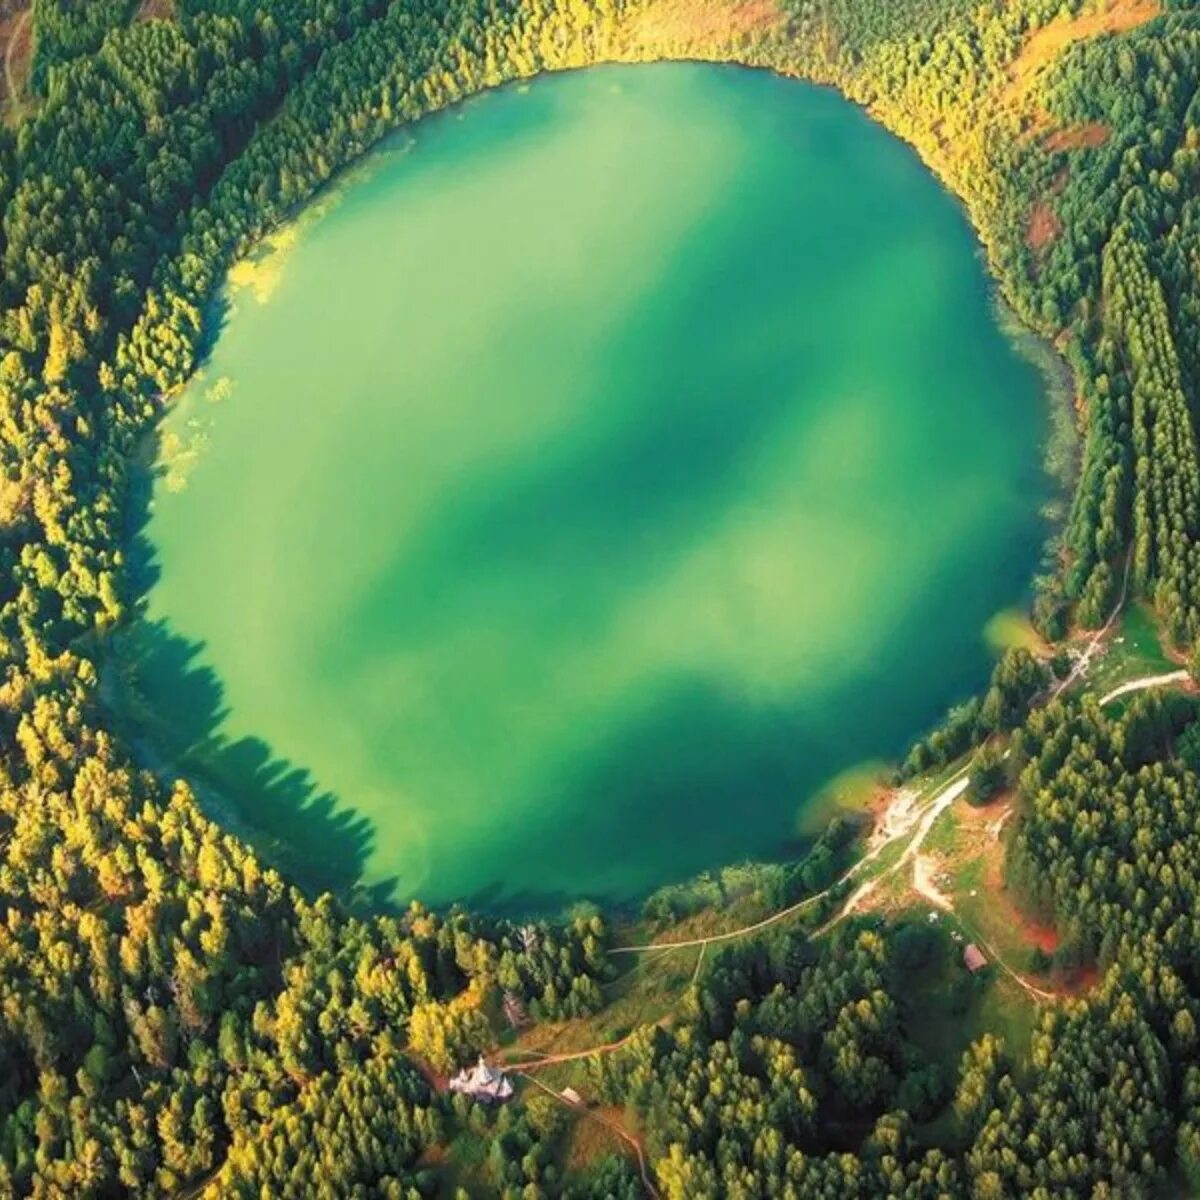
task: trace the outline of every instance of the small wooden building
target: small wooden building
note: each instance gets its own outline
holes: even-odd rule
[[[987,965],[987,959],[975,944],[970,943],[965,946],[963,957],[964,964],[971,973],[975,973]]]

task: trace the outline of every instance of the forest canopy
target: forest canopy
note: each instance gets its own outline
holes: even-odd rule
[[[836,86],[913,146],[967,205],[1005,298],[1070,364],[1083,449],[1071,511],[1040,581],[1033,616],[1052,642],[1073,625],[1097,628],[1126,596],[1149,602],[1180,653],[1200,640],[1200,391],[1200,12],[1184,0],[687,0],[33,0],[31,54],[20,112],[0,132],[0,815],[0,1010],[0,1195],[434,1196],[447,1184],[440,1147],[468,1132],[490,1147],[474,1178],[501,1196],[641,1196],[647,1187],[631,1159],[611,1155],[564,1175],[562,1111],[531,1095],[500,1111],[445,1096],[438,1077],[493,1046],[506,1009],[542,1023],[597,1013],[618,970],[611,921],[595,911],[522,924],[461,911],[365,913],[333,895],[306,896],[242,840],[207,819],[187,783],[141,765],[105,709],[104,644],[137,607],[126,538],[140,445],[203,354],[212,302],[230,266],[386,132],[479,90],[548,70],[673,56],[733,60]],[[913,751],[911,772],[950,762],[990,741],[985,766],[1016,781],[1020,816],[1007,867],[1010,882],[1101,975],[1089,994],[1044,1010],[1025,1053],[986,1033],[947,1071],[913,1037],[912,976],[945,948],[910,922],[851,921],[831,937],[782,930],[711,955],[671,1028],[646,1023],[593,1068],[595,1093],[637,1123],[655,1189],[665,1196],[1138,1196],[1181,1176],[1200,1186],[1200,982],[1195,867],[1200,829],[1200,728],[1192,703],[1140,699],[1115,716],[1086,698],[1046,699],[1042,668],[1016,655],[1002,663],[991,689]],[[828,885],[848,849],[837,829],[778,881],[780,903]]]

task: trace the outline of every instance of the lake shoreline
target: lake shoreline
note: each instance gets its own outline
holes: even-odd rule
[[[544,91],[539,87],[530,88],[526,95],[513,96],[514,89],[505,92],[503,89],[489,94],[490,104],[481,106],[474,113],[479,118],[465,123],[446,119],[450,114],[440,113],[433,130],[417,137],[420,143],[417,154],[408,153],[390,157],[385,151],[383,162],[369,162],[363,165],[361,172],[347,177],[346,185],[338,184],[341,189],[337,203],[326,204],[321,212],[313,218],[311,236],[287,236],[282,239],[285,251],[289,258],[283,263],[283,275],[276,281],[274,269],[271,269],[272,281],[279,284],[280,290],[274,297],[267,291],[257,297],[255,288],[242,289],[241,293],[226,292],[223,313],[230,318],[223,327],[222,337],[214,343],[205,359],[205,380],[214,380],[221,386],[227,378],[233,380],[231,391],[227,386],[226,391],[233,397],[222,401],[221,405],[211,411],[220,415],[208,423],[212,428],[205,426],[202,438],[216,444],[216,439],[225,435],[221,432],[225,424],[237,417],[243,423],[248,419],[245,414],[252,411],[258,402],[252,405],[245,397],[242,390],[253,391],[257,385],[243,378],[245,368],[232,369],[228,363],[221,361],[221,355],[226,353],[229,339],[244,341],[249,334],[238,331],[244,326],[248,330],[257,328],[260,332],[253,334],[256,345],[262,336],[261,330],[269,328],[276,305],[283,304],[287,296],[297,294],[301,290],[306,271],[311,275],[312,268],[305,265],[311,255],[321,252],[322,239],[335,235],[327,233],[331,228],[336,231],[336,237],[344,240],[355,236],[353,226],[362,219],[361,212],[356,209],[352,221],[342,219],[346,216],[345,208],[347,205],[361,209],[362,204],[364,203],[363,196],[379,185],[382,176],[386,175],[388,171],[400,167],[406,177],[415,173],[417,177],[426,171],[438,169],[436,155],[430,159],[430,140],[435,146],[437,137],[450,137],[451,136],[480,137],[478,127],[482,121],[486,129],[487,121],[496,119],[497,110],[505,120],[515,120],[531,103],[537,112],[537,106],[558,103],[557,96],[569,93],[572,88],[599,89],[611,86],[609,80],[619,77],[631,81],[623,86],[634,89],[636,91],[639,88],[643,87],[643,83],[635,83],[635,80],[645,80],[642,71],[651,71],[652,68],[639,68],[638,71],[634,72],[632,75],[625,76],[622,74],[614,76],[613,72],[621,73],[623,68],[600,68],[597,72],[579,72],[569,76],[557,75],[550,93],[547,94],[546,98],[539,100],[535,98]],[[771,99],[767,111],[770,111],[770,105],[783,106],[783,108],[795,104],[797,107],[813,106],[813,119],[810,121],[809,125],[801,127],[815,131],[811,134],[806,133],[805,136],[832,137],[828,130],[837,129],[843,107],[848,113],[855,113],[853,122],[846,126],[848,140],[856,147],[854,154],[862,153],[857,147],[865,136],[871,146],[879,146],[879,153],[883,153],[887,158],[894,165],[890,169],[903,172],[905,178],[925,180],[925,168],[911,154],[907,147],[903,147],[860,115],[861,113],[830,89],[808,88],[794,91],[790,82],[782,88],[777,87],[777,77],[758,70],[751,71],[720,71],[718,77],[714,77],[712,111],[716,113],[729,104],[732,99],[747,89],[754,91],[755,88]],[[228,657],[218,660],[220,662],[221,670],[214,674],[208,667],[212,634],[205,630],[205,623],[210,621],[211,605],[193,607],[194,616],[179,623],[179,628],[189,630],[188,643],[199,650],[186,652],[190,662],[196,653],[199,653],[201,657],[194,660],[204,666],[206,674],[213,676],[214,684],[220,689],[213,690],[213,685],[207,685],[215,698],[207,703],[213,715],[224,713],[229,708],[229,701],[225,699],[225,686],[232,661]],[[821,435],[836,438],[836,442],[832,444],[832,450],[824,454],[824,459],[853,465],[853,456],[861,454],[864,444],[869,444],[872,429],[883,428],[878,424],[881,419],[881,410],[877,403],[863,406],[861,415],[854,419],[866,423],[843,430],[835,425],[828,434]],[[836,752],[816,751],[815,756],[814,751],[805,751],[804,749],[797,747],[795,752],[784,752],[782,740],[777,747],[772,746],[767,758],[779,761],[780,766],[771,768],[776,773],[782,770],[787,773],[787,778],[792,779],[798,763],[805,763],[808,758],[814,758],[810,771],[836,775],[843,763],[862,755],[851,755],[849,750],[837,749]],[[700,826],[711,845],[706,842],[703,850],[698,846],[688,852],[692,854],[692,861],[698,865],[700,861],[717,862],[741,856],[742,848],[718,844],[719,838],[713,832],[714,821],[722,827],[728,822],[728,805],[742,802],[737,799],[732,794],[718,802],[714,800],[713,821],[701,822]],[[889,752],[902,753],[907,741],[944,711],[944,705],[954,696],[962,694],[961,688],[969,686],[965,680],[954,684],[948,693],[943,689],[944,694],[947,696],[934,702],[923,702],[927,707],[924,709],[925,715],[919,721],[910,722],[907,732],[898,732],[895,723],[898,718],[893,716],[887,718],[892,724],[889,727],[890,732],[885,736]],[[202,466],[194,478],[185,475],[179,480],[181,489],[178,493],[167,491],[156,504],[161,509],[163,505],[166,505],[169,509],[188,502],[186,498],[196,486],[204,486],[204,476],[215,468],[212,466],[212,448],[203,450]],[[257,735],[257,740],[262,742],[264,750],[270,761],[254,769],[260,774],[265,765],[273,764],[280,757],[274,747],[280,743],[277,734],[272,735],[268,721],[260,729],[253,720],[246,719],[232,741],[236,744],[238,738],[244,738],[251,732]],[[840,699],[834,699],[832,695],[827,706],[828,718],[823,716],[816,723],[810,722],[814,731],[826,724],[837,725],[836,717],[840,705],[853,702],[850,701],[849,696],[860,693],[860,684],[853,681],[853,675],[863,669],[856,666],[851,668],[851,675],[848,675],[846,686],[839,693]],[[247,498],[235,502],[239,514],[239,524],[244,524],[247,518],[261,522],[264,519],[261,515],[276,501],[272,500],[272,494],[278,494],[278,489],[274,493],[260,491],[258,500]],[[845,651],[834,652],[830,647],[822,646],[819,642],[814,642],[810,653],[826,656],[831,664],[837,664],[840,658],[849,657],[854,658],[864,653],[864,646],[861,638],[854,639],[855,646],[847,645]],[[779,382],[765,388],[763,395],[784,394],[788,386],[786,372],[794,370],[786,356],[797,352],[790,344],[790,338],[780,344],[788,347],[785,353],[779,352],[780,369]],[[325,780],[327,777],[336,783],[336,774],[320,767],[319,762],[314,777],[309,777],[316,792],[304,795],[299,803],[303,809],[319,802],[322,805],[327,804],[322,797],[322,788],[331,786],[322,782],[319,786],[314,779]],[[981,313],[986,311],[986,295],[990,293],[990,285],[985,282],[982,285],[974,277],[968,278],[965,275],[962,283],[955,283],[954,286],[966,289],[964,294],[970,294],[972,306],[981,305]],[[827,570],[834,576],[847,575],[849,573],[836,565],[837,554],[842,553],[842,544],[845,542],[845,538],[838,538],[836,535],[822,535],[832,539],[822,557],[827,564]],[[788,560],[797,558],[799,543],[789,539],[787,545],[792,548],[779,550],[777,553],[772,553],[767,561],[779,564],[778,570],[795,572],[798,568],[795,563],[788,564]],[[379,807],[380,801],[373,801],[374,808],[362,812],[370,821],[369,827],[364,826],[361,831],[363,845],[374,845],[379,830],[378,814],[384,810]],[[249,604],[246,598],[239,600],[239,611],[262,614],[279,611],[276,602],[255,601]],[[724,190],[719,189],[713,192],[714,196],[721,196],[723,203],[729,206],[730,216],[722,218],[731,228],[736,228],[733,222],[737,213],[737,192],[730,193],[731,198],[726,198],[729,184],[722,185]],[[897,473],[897,479],[904,478],[907,490],[913,494],[920,490],[920,485],[916,482],[929,473],[923,467]],[[791,789],[791,801],[792,808],[797,804],[797,796],[811,794],[811,790],[818,787],[818,780],[814,778],[811,783],[788,783],[788,789]],[[586,825],[587,821],[594,821],[599,810],[594,802],[578,803],[572,800],[573,804],[577,804],[579,819]],[[195,526],[184,541],[179,542],[180,550],[172,551],[173,554],[183,553],[187,546],[197,544],[197,539],[203,539],[203,529],[206,527],[207,521]],[[298,386],[302,389],[310,385],[300,375],[289,376],[289,382],[287,385],[272,385],[277,392],[290,394]],[[369,785],[366,789],[337,785],[335,794],[344,796],[354,805],[356,794],[369,794],[372,789]],[[187,406],[182,406],[179,400],[171,400],[167,429],[172,418],[178,421],[187,420]],[[762,666],[757,669],[765,672],[777,672],[777,666],[771,659],[778,657],[767,650],[765,646],[757,652],[762,656]],[[230,488],[240,485],[247,478],[245,467],[241,465],[236,473],[226,475],[225,489],[228,492]],[[799,303],[799,293],[788,292],[786,289],[795,287],[795,271],[791,280],[783,279],[774,286],[782,290],[783,295],[793,296],[789,303]],[[799,254],[801,257],[797,261],[807,263],[816,251],[808,243],[797,243],[792,255]],[[695,787],[697,782],[711,780],[715,764],[696,769],[690,786]],[[486,897],[468,889],[455,893],[467,902],[486,905],[489,903]],[[739,669],[741,669],[741,660],[746,658],[741,647],[731,640],[727,655],[732,663],[739,663]],[[713,729],[724,730],[730,727],[730,721],[728,716],[704,716],[703,720],[712,723]],[[880,611],[872,619],[872,637],[879,637],[881,627],[887,628],[888,620]],[[876,693],[876,698],[871,701],[877,709],[880,704],[889,704],[890,692],[879,694],[878,684],[867,684],[873,693]],[[422,584],[417,579],[414,585],[393,592],[394,596],[405,596],[406,595],[420,594]],[[784,439],[775,439],[773,442],[765,442],[764,446],[770,449],[771,456],[778,457],[778,448],[792,444]],[[687,72],[693,70],[692,68],[673,66],[658,69],[675,75],[677,78],[688,78]],[[344,544],[345,536],[333,535],[328,537],[317,535],[316,542],[330,545]],[[763,301],[763,320],[771,320],[780,302],[773,299],[770,305]],[[217,577],[212,566],[188,569],[201,571],[195,577],[198,581]],[[894,471],[892,466],[882,457],[874,467],[873,474],[880,475]],[[736,370],[729,370],[730,387],[734,386],[734,381],[745,377],[745,369],[741,363],[736,364]],[[913,629],[903,640],[920,637],[922,647],[930,637],[930,631]],[[578,477],[578,467],[574,466],[563,475],[561,483],[555,482],[555,486],[570,486],[571,477]],[[730,263],[752,261],[752,256],[740,247],[735,255],[731,254]],[[947,231],[951,228],[941,216],[938,217],[937,238],[941,240],[949,236]],[[360,587],[354,587],[346,593],[352,603],[359,603],[366,593]],[[795,468],[790,463],[785,470],[778,470],[778,478],[785,481],[796,478]],[[906,415],[888,436],[906,435],[904,425],[911,421],[911,416]],[[918,663],[920,660],[918,656],[905,668],[905,678],[916,678]],[[247,448],[266,443],[262,433],[256,433],[246,441]],[[704,170],[711,173],[720,158],[710,153],[704,164]],[[273,587],[271,572],[262,575],[256,587]],[[277,773],[293,773],[294,771],[286,759],[278,767],[270,766]],[[585,728],[587,723],[580,718],[568,723],[564,728],[575,730]],[[678,261],[685,263],[689,272],[694,270],[695,255],[682,257]],[[394,270],[391,273],[392,278],[411,276],[415,273],[411,269]],[[845,196],[837,195],[835,208],[831,212],[839,212],[846,207]],[[244,695],[244,691],[234,691],[233,709],[236,711],[245,705],[236,696]],[[777,152],[773,157],[771,157],[771,162],[775,164],[772,169],[779,170],[779,160],[786,160],[787,155]],[[972,369],[971,378],[987,377],[995,372]],[[177,571],[178,568],[172,566],[173,559],[167,558],[165,575],[170,579],[172,572]],[[687,614],[695,610],[695,604],[690,602],[680,611],[690,621],[693,618]],[[712,733],[699,738],[689,735],[689,739],[697,744],[712,740]],[[609,885],[602,883],[598,875],[596,889],[603,896],[607,893]],[[595,106],[598,113],[602,113],[603,109],[612,107],[615,101],[606,99],[602,106],[599,103]],[[990,608],[979,608],[980,629],[987,615],[990,615]],[[645,402],[639,407],[639,420],[644,420],[642,414],[647,411],[646,405],[651,402],[648,392]],[[757,366],[763,362],[762,350],[757,349],[752,361]],[[1011,547],[1005,553],[1026,555],[1025,549],[1016,546]],[[371,343],[363,342],[358,352],[361,362]],[[417,614],[421,620],[434,620],[436,613],[433,609],[426,615]],[[745,789],[752,795],[756,786],[748,776]],[[212,736],[217,730],[216,723],[204,730],[204,736]],[[228,644],[236,644],[230,640],[232,633],[217,631]],[[345,628],[358,628],[359,622],[342,620]],[[339,498],[326,504],[326,508],[336,508],[343,502]],[[315,332],[312,337],[301,336],[308,344],[318,344]],[[864,509],[864,513],[886,510],[886,505]],[[704,646],[706,643],[711,644],[711,635],[705,635],[705,640],[697,640],[697,646]],[[977,675],[980,681],[985,677],[982,657]],[[625,781],[630,773],[624,769],[614,777]],[[242,464],[253,461],[251,458],[247,458],[242,450],[237,453],[241,455],[239,460]],[[696,477],[711,479],[714,473],[709,469]],[[673,135],[663,145],[676,145],[679,139]],[[954,419],[964,420],[964,410],[960,406]],[[193,388],[212,387],[211,383],[195,382]],[[339,260],[347,259],[347,251],[344,248],[338,251]],[[697,78],[713,68],[696,68]],[[812,375],[811,363],[805,363],[805,376]],[[611,362],[602,362],[600,370],[611,370]],[[448,659],[446,668],[439,667],[439,671],[456,669]],[[231,524],[226,537],[234,536],[234,531],[238,527]],[[922,653],[934,653],[932,640],[928,640],[928,651],[922,651]],[[161,620],[165,609],[156,609],[154,615]],[[822,222],[823,232],[827,232],[830,226],[830,221]],[[820,313],[820,319],[834,320],[828,313]],[[995,439],[990,433],[986,436],[990,448]],[[779,781],[771,782],[768,786],[778,791]],[[678,356],[682,362],[690,356],[686,351]],[[675,306],[667,307],[668,318],[675,312]],[[745,154],[748,151],[738,147],[734,152],[738,155]],[[778,506],[770,503],[763,511],[775,510]],[[771,733],[770,738],[783,737],[782,725],[779,734]],[[279,815],[281,829],[286,823],[283,813]],[[693,471],[696,467],[682,460],[686,466],[686,470]],[[928,684],[925,687],[925,694],[932,694],[936,689],[931,689]],[[708,337],[706,349],[710,354],[712,339]],[[776,846],[785,840],[777,835],[774,840]],[[737,413],[737,424],[744,424],[744,418]],[[627,226],[621,235],[627,239],[630,234]],[[545,367],[541,362],[536,363],[539,374]],[[609,657],[610,663],[619,661],[619,655]],[[742,467],[730,477],[739,479]],[[522,528],[522,522],[511,524],[510,528]],[[931,375],[927,371],[922,371],[921,378],[926,379]],[[539,235],[543,234],[546,218],[542,219],[542,229],[539,229]],[[230,305],[230,297],[238,296],[236,304]],[[899,527],[890,536],[893,538],[901,534]],[[674,210],[668,209],[673,219],[679,215]],[[454,389],[442,389],[444,394],[453,394]],[[763,821],[761,814],[755,814],[754,821]],[[641,894],[645,894],[645,887],[633,889]],[[803,448],[803,440],[794,443],[797,448]],[[333,801],[334,810],[341,811],[337,801]],[[541,727],[537,723],[530,728],[537,732]],[[321,453],[326,455],[327,451],[322,440]],[[396,511],[404,511],[403,503],[398,504]],[[504,561],[520,561],[507,555]],[[275,454],[287,453],[282,448],[277,448]],[[556,706],[551,704],[546,711],[552,713]],[[672,872],[671,877],[682,878],[680,873]],[[387,601],[389,606],[398,602],[394,598]],[[521,585],[524,588],[528,589],[530,582],[528,580]],[[528,257],[533,252],[527,249],[522,251]],[[246,814],[253,825],[252,811]],[[663,151],[656,149],[655,153],[659,159]],[[367,618],[368,623],[377,619],[374,615]],[[481,329],[489,328],[487,321],[480,326]],[[572,373],[577,373],[577,367],[572,363]],[[179,443],[184,445],[186,454],[193,452],[187,449],[186,443]],[[851,493],[847,493],[847,503],[851,503]],[[314,471],[308,471],[309,478],[315,477]],[[728,441],[728,434],[722,433],[722,439]],[[759,758],[765,760],[761,752],[755,751]],[[680,413],[690,412],[689,408],[680,409]],[[313,591],[313,585],[311,583],[307,586],[310,593]],[[490,520],[490,516],[484,518],[482,509],[480,519]],[[945,195],[938,186],[939,198]],[[759,845],[763,846],[762,835],[759,835]],[[869,187],[851,190],[869,191]],[[266,628],[262,632],[270,636],[270,631]],[[771,584],[771,590],[777,589],[776,583]],[[616,395],[620,395],[623,389],[616,389]],[[594,890],[586,887],[583,894]],[[519,135],[528,138],[531,137],[528,133]],[[260,299],[270,301],[264,304],[259,302]],[[620,537],[614,539],[614,544],[619,543]],[[550,87],[550,80],[548,78],[545,86]],[[622,103],[629,103],[628,95]],[[829,484],[821,484],[827,491]],[[664,425],[664,430],[669,432],[669,426]],[[277,535],[272,535],[272,541],[277,540]],[[328,317],[322,317],[326,324],[328,323]],[[289,472],[299,468],[288,467]],[[496,201],[492,200],[493,209],[496,207]],[[288,329],[289,336],[293,336],[293,331]],[[509,146],[508,155],[514,153]],[[960,235],[954,233],[952,241]],[[227,573],[229,579],[237,577]],[[722,265],[722,270],[727,271],[727,266]],[[823,304],[823,308],[828,309],[828,303]],[[789,617],[789,622],[794,622],[794,617]],[[682,785],[685,792],[689,785]],[[1024,389],[1027,385],[1024,383],[1019,386]],[[228,500],[222,500],[222,504],[228,504]],[[238,551],[238,553],[249,553],[249,549],[247,551]],[[357,816],[351,822],[357,824]],[[757,279],[757,276],[748,276],[751,279]],[[862,294],[863,289],[858,289],[858,294]],[[636,373],[631,374],[631,378],[636,378]],[[659,642],[652,642],[651,645],[659,645]],[[477,255],[477,248],[471,252]],[[292,278],[298,272],[299,278]],[[905,704],[912,704],[909,698]],[[481,712],[479,719],[485,719]],[[511,109],[512,116],[506,115]],[[456,315],[455,320],[461,319],[459,315]],[[489,316],[488,322],[495,321]],[[577,416],[571,421],[578,422]],[[173,431],[169,436],[176,437]],[[789,842],[788,853],[792,848]],[[262,650],[261,642],[259,643],[259,650]],[[331,678],[331,684],[337,682]],[[492,772],[493,776],[501,772]],[[536,145],[530,140],[529,145]],[[479,220],[478,216],[474,217],[473,220]],[[990,348],[987,353],[994,353]],[[906,503],[913,503],[911,498]],[[798,514],[804,509],[797,509]],[[867,438],[867,442],[864,443],[864,436]],[[161,448],[163,441],[158,442]],[[378,791],[378,785],[375,785],[375,790]],[[730,143],[731,145],[737,146],[737,143]],[[956,217],[958,216],[957,206],[956,206]],[[961,302],[958,303],[958,307],[962,307]],[[990,314],[986,318],[990,322]],[[244,688],[244,685],[237,685],[238,687]],[[911,159],[911,162],[906,162],[906,159]],[[579,168],[576,169],[576,174],[579,173]],[[528,521],[523,524],[528,527]],[[553,545],[550,542],[547,543],[547,546]],[[794,734],[789,734],[789,737],[794,737]],[[822,737],[828,737],[827,734],[823,734]],[[831,753],[836,757],[830,758]],[[745,291],[743,291],[743,296],[747,295]],[[889,420],[895,420],[896,418],[888,418]],[[683,75],[679,75],[679,72],[684,72]],[[225,738],[225,734],[222,733],[222,738]],[[401,869],[402,874],[406,868]],[[321,217],[324,216],[324,221],[321,220]],[[343,372],[343,378],[345,378],[345,373]],[[736,178],[736,176],[731,176],[731,178]],[[711,289],[709,289],[709,294],[711,294]]]

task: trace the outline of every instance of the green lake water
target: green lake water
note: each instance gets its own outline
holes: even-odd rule
[[[1045,399],[1038,375],[1001,333],[976,243],[961,211],[908,149],[832,93],[735,68],[683,64],[595,69],[502,90],[421,123],[386,145],[299,225],[294,246],[260,269],[257,288],[235,289],[208,364],[170,413],[142,546],[149,575],[145,622],[124,638],[129,695],[147,752],[182,765],[217,811],[311,885],[364,884],[382,898],[543,907],[583,896],[620,901],[714,865],[794,850],[807,804],[829,778],[866,759],[894,756],[991,670],[982,630],[995,611],[1021,600],[1043,540]]]

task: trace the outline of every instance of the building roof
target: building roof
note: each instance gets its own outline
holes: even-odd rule
[[[476,1065],[459,1071],[449,1082],[449,1090],[489,1101],[505,1101],[513,1095],[513,1086],[501,1069],[489,1066],[481,1054]]]
[[[972,943],[965,947],[963,956],[964,962],[969,971],[976,972],[988,964],[986,958],[976,945]]]

